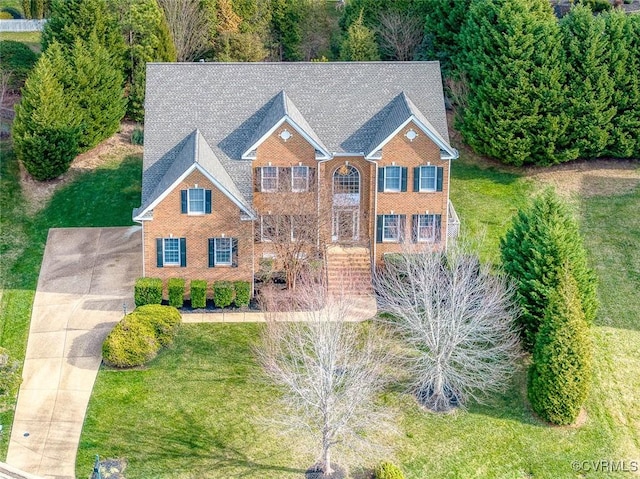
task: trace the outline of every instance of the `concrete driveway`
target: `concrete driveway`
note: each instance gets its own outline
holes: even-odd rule
[[[50,229],[34,302],[21,386],[8,450],[7,463],[26,472],[48,478],[75,479],[75,464],[78,445],[87,406],[101,360],[101,346],[104,339],[114,325],[123,315],[123,302],[129,312],[133,309],[133,286],[136,278],[142,275],[141,246],[141,231],[139,227],[123,228],[88,228]]]

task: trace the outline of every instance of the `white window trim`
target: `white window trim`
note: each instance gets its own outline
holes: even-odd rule
[[[206,211],[206,192],[204,188],[197,187],[187,189],[187,215],[204,215]],[[191,211],[191,192],[194,190],[198,190],[202,191],[202,211]]]
[[[273,193],[278,191],[279,179],[279,171],[278,167],[272,166],[263,166],[261,169],[261,192]],[[266,179],[271,180],[275,179],[275,188],[265,188],[264,184]],[[272,176],[265,178],[265,168],[273,168],[275,171],[275,177]]]
[[[421,166],[419,171],[420,175],[419,180],[419,192],[435,192],[437,189],[437,180],[438,174],[437,167],[433,165],[428,165],[424,166]],[[432,188],[428,188],[424,186],[423,185],[423,178],[422,174],[423,168],[432,168],[434,172],[434,187]]]
[[[300,165],[296,166],[291,166],[291,191],[296,193],[301,192],[305,192],[309,191],[309,166]],[[295,179],[294,172],[296,168],[304,169],[305,173],[305,185],[304,189],[294,188],[294,181]],[[302,179],[301,177],[297,179]]]
[[[384,184],[384,192],[401,192],[402,188],[402,167],[394,165],[385,167]],[[399,173],[398,177],[398,188],[391,188],[387,186],[387,182],[389,177],[387,172],[392,168],[397,169]]]
[[[214,239],[214,260],[215,266],[232,266],[233,262],[233,242],[232,238],[224,237],[218,237]],[[221,240],[228,241],[229,247],[228,246],[229,257],[229,261],[227,262],[218,261],[217,253],[220,251],[222,252],[222,249],[219,250],[218,244],[222,242]]]
[[[390,215],[383,215],[382,234],[382,242],[387,243],[399,243],[401,235],[400,228],[400,214],[392,214],[394,215],[388,214]],[[386,225],[386,218],[396,217],[396,238],[386,238],[385,234],[387,230]]]
[[[180,266],[181,264],[180,257],[181,259],[180,238],[163,238],[163,266]],[[173,241],[177,242],[177,262],[167,261],[166,257],[167,251],[167,242],[169,241],[173,242]]]
[[[417,242],[424,243],[436,243],[436,214],[418,214],[416,229],[417,227],[416,236]],[[431,217],[432,220],[431,225],[431,237],[425,238],[421,237],[421,229],[426,227],[421,227],[420,222],[421,218],[425,218],[426,217]]]

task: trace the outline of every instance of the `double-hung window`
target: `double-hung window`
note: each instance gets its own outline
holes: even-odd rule
[[[273,166],[268,166],[260,168],[261,174],[261,192],[274,192],[278,191],[278,168]]]
[[[232,243],[231,238],[225,238],[215,238],[214,245],[215,265],[225,265],[230,266],[232,263]]]
[[[308,191],[309,185],[309,168],[306,166],[292,166],[291,171],[291,188],[292,192],[304,192]]]
[[[202,188],[190,188],[188,191],[188,214],[205,214],[205,190]]]
[[[181,238],[168,237],[164,238],[156,238],[157,267],[172,266],[177,266],[186,267],[186,238]]]
[[[422,214],[413,216],[413,238],[415,242],[440,242],[441,219],[441,215],[437,214]]]
[[[436,191],[437,166],[421,166],[419,170],[419,192],[431,192]]]
[[[402,171],[401,167],[397,166],[388,166],[385,168],[384,183],[384,192],[401,192],[401,185]]]

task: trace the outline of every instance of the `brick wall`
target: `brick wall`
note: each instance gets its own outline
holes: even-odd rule
[[[253,221],[240,221],[240,209],[230,199],[214,186],[203,174],[196,170],[171,192],[153,210],[153,220],[144,222],[144,264],[146,276],[163,278],[180,277],[188,281],[192,279],[204,279],[208,281],[221,280],[253,280]],[[208,238],[224,236],[238,239],[238,267],[218,266],[212,268],[208,267]],[[171,236],[175,238],[186,237],[187,267],[173,266],[157,267],[156,252],[156,239]],[[181,202],[180,191],[196,186],[212,190],[212,214],[190,215],[181,213]]]
[[[411,219],[413,214],[442,214],[442,220],[441,239],[440,246],[444,248],[446,235],[446,217],[449,185],[448,181],[450,164],[449,160],[441,160],[439,147],[416,126],[410,123],[383,147],[381,159],[377,161],[378,168],[394,165],[408,167],[407,192],[377,192],[377,215],[390,214],[406,214],[405,241],[411,242]],[[423,166],[428,164],[443,168],[443,187],[441,192],[413,192],[413,185],[414,167]],[[376,261],[381,260],[383,253],[399,252],[403,250],[404,245],[396,243],[376,243]],[[412,142],[405,135],[411,129],[419,134]],[[372,230],[375,235],[375,218],[372,218]]]

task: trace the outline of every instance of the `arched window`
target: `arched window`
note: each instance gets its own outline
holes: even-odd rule
[[[359,195],[360,191],[360,175],[357,169],[350,165],[345,164],[336,169],[333,176],[333,191],[334,195]]]

